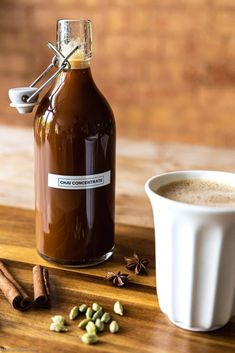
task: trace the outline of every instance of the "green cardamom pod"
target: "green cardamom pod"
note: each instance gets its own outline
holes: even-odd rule
[[[119,331],[119,326],[117,322],[116,321],[112,321],[109,326],[109,329],[111,333],[115,333]]]
[[[90,318],[91,320],[93,313],[93,311],[91,307],[88,307],[86,311],[86,314],[85,314],[87,318]]]
[[[97,330],[95,325],[93,321],[89,321],[86,326],[86,329],[87,333],[96,334],[96,332]]]
[[[102,322],[100,318],[97,318],[95,322],[95,325],[98,331],[101,332],[103,331],[105,327],[103,322]]]
[[[98,340],[97,336],[96,334],[86,333],[81,337],[82,342],[86,344],[95,344]]]
[[[51,323],[50,328],[51,331],[60,332],[67,332],[68,330],[64,325],[59,323],[53,323],[55,322]]]
[[[79,311],[83,313],[85,313],[87,309],[87,305],[85,304],[81,304],[79,307]]]
[[[101,317],[103,314],[103,310],[100,306],[100,309],[97,311],[95,313],[92,318],[93,321],[96,321],[97,318],[101,318]]]
[[[79,314],[79,308],[78,306],[74,306],[71,310],[69,314],[69,315],[70,320],[73,320],[77,318]]]
[[[93,303],[92,306],[92,310],[96,312],[97,311],[101,308],[99,304],[95,303]]]
[[[52,323],[64,325],[65,323],[65,318],[62,316],[60,315],[56,315],[54,316],[50,319],[54,322]]]
[[[108,323],[110,321],[111,317],[111,315],[107,312],[106,312],[102,315],[101,320],[103,323]]]
[[[78,325],[79,328],[84,329],[85,329],[89,321],[90,323],[91,319],[89,318],[85,318],[87,319],[82,320]]]
[[[123,316],[123,312],[124,310],[122,305],[118,300],[116,303],[115,301],[114,308],[114,312],[119,315]]]

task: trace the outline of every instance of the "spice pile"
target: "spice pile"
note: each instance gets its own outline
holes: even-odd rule
[[[24,311],[34,306],[41,308],[49,307],[50,305],[49,274],[47,269],[38,265],[33,267],[33,277],[34,299],[32,300],[26,292],[7,269],[5,264],[0,260],[0,289],[14,309]],[[87,332],[81,336],[81,341],[86,344],[94,344],[98,342],[98,337],[97,335],[105,330],[105,325],[108,325],[110,333],[115,333],[119,331],[119,325],[116,320],[111,320],[111,315],[109,312],[105,312],[99,304],[93,303],[91,307],[90,307],[85,304],[73,307],[70,311],[69,316],[70,321],[79,318],[82,314],[86,316],[79,322],[78,327]],[[148,272],[149,259],[142,257],[140,258],[135,252],[132,257],[125,257],[126,267],[129,271],[133,271],[137,275],[144,274],[145,276]],[[114,286],[123,287],[131,280],[129,274],[122,273],[119,271],[116,273],[112,272],[108,272],[104,280],[110,281]],[[62,315],[56,315],[51,318],[52,322],[50,326],[50,330],[56,332],[68,332],[68,326],[65,319]],[[118,300],[114,305],[113,309],[115,314],[122,316],[124,311],[121,303]]]
[[[110,312],[105,312],[101,306],[94,302],[90,308],[85,304],[81,304],[80,306],[76,306],[72,308],[69,314],[69,319],[74,320],[78,318],[82,313],[85,317],[78,325],[79,328],[88,331],[81,336],[81,341],[86,344],[94,344],[98,342],[97,334],[105,330],[105,324],[109,324],[109,330],[111,333],[115,333],[119,331],[119,326],[116,320],[112,320],[110,324],[111,316]],[[56,315],[51,318],[52,322],[50,326],[50,330],[56,332],[65,332],[69,330],[66,326],[66,321],[64,317],[60,315]],[[123,316],[124,310],[122,305],[118,300],[114,305],[113,309],[116,314]]]

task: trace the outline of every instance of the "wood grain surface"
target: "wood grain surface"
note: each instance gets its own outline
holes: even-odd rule
[[[152,227],[152,213],[149,202],[145,194],[144,188],[144,184],[147,179],[154,175],[169,171],[189,169],[207,169],[212,170],[235,171],[235,149],[209,147],[198,145],[193,145],[180,143],[138,140],[132,139],[118,138],[117,143],[117,164],[116,169],[117,173],[116,184],[116,222],[125,224]],[[0,126],[0,204],[34,209],[34,169],[33,146],[33,133],[31,129]]]
[[[50,309],[32,310],[23,313],[12,309],[1,293],[0,296],[0,351],[13,352],[59,352],[63,353],[80,352],[101,352],[118,353],[122,352],[155,353],[222,353],[233,353],[235,346],[235,319],[222,329],[209,333],[194,333],[177,328],[171,324],[159,308],[156,295],[155,286],[154,255],[154,239],[152,229],[117,224],[116,232],[116,251],[112,259],[105,263],[93,268],[81,269],[73,269],[58,267],[41,259],[36,253],[34,235],[34,211],[0,206],[0,255],[16,278],[32,296],[32,268],[34,264],[42,264],[49,269],[51,281],[52,305]],[[78,320],[68,323],[69,333],[55,333],[49,331],[50,317],[56,314],[61,314],[67,317],[70,309],[75,305],[83,303],[91,304],[96,301],[107,310],[111,312],[115,300],[120,300],[125,308],[125,315],[121,317],[113,316],[119,323],[121,328],[119,333],[112,335],[107,330],[99,336],[101,341],[95,346],[87,347],[79,340],[83,332],[77,326]],[[123,256],[131,254],[134,249],[151,258],[150,272],[148,276],[136,276],[131,273],[132,281],[128,287],[119,289],[112,286],[104,281],[104,276],[109,268],[114,271],[121,270],[127,272],[124,267]]]

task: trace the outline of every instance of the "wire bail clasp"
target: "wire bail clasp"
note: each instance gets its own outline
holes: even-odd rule
[[[51,49],[55,55],[53,57],[51,62],[48,66],[33,82],[29,87],[23,87],[13,88],[8,91],[11,102],[10,106],[17,108],[18,112],[21,114],[29,113],[33,111],[34,106],[38,104],[37,100],[39,94],[58,74],[62,71],[66,71],[70,70],[71,66],[68,60],[70,56],[72,56],[76,50],[80,49],[80,46],[76,46],[68,55],[64,56],[54,45],[49,42],[48,45],[49,49]],[[42,79],[42,78],[46,76],[53,67],[58,68],[56,72],[46,81],[38,88],[34,86]]]

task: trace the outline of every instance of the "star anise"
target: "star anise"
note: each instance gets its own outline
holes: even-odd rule
[[[126,268],[131,271],[134,271],[136,275],[137,274],[146,274],[148,273],[148,269],[147,268],[150,262],[150,260],[149,259],[144,257],[139,257],[135,252],[132,257],[124,257],[124,259],[126,262],[127,263]]]
[[[112,272],[107,272],[107,274],[105,278],[105,280],[111,281],[114,286],[122,287],[126,285],[129,281],[130,279],[128,274],[121,273],[120,271],[116,273]]]

